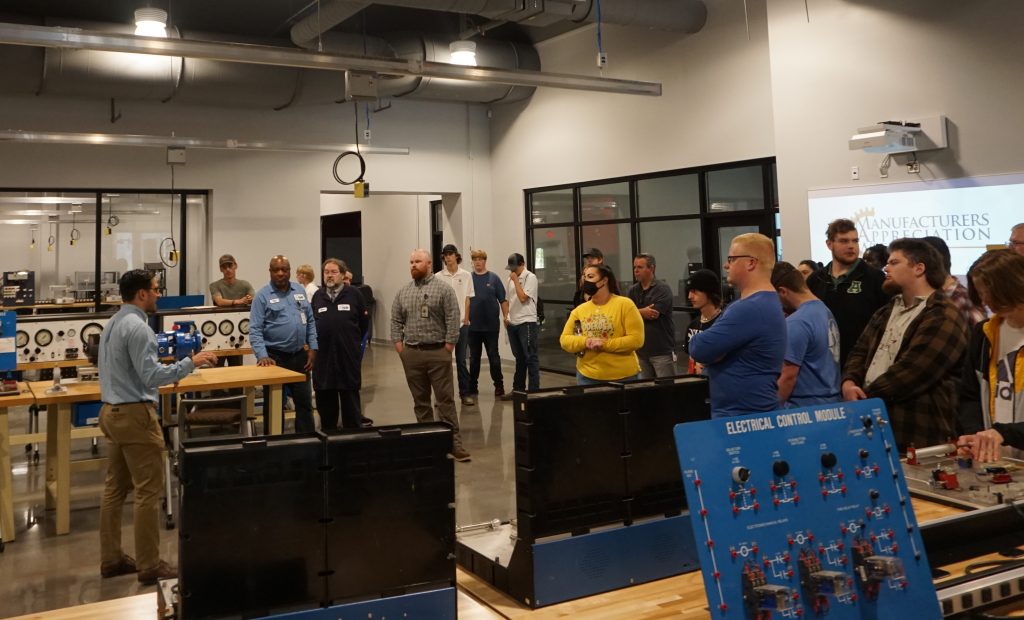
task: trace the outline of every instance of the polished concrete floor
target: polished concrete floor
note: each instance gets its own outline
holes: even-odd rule
[[[151,590],[137,583],[134,575],[101,580],[99,573],[98,509],[102,486],[101,472],[76,472],[72,482],[71,534],[56,537],[53,513],[44,511],[45,453],[37,465],[21,446],[12,446],[17,541],[8,544],[0,557],[0,618],[43,611],[126,596]],[[457,405],[465,448],[472,453],[472,462],[456,464],[456,519],[459,525],[514,517],[515,480],[512,403],[495,400],[484,359],[479,403],[474,406]],[[389,346],[373,346],[364,359],[362,400],[365,415],[373,418],[378,425],[413,422],[412,402],[398,357]],[[173,560],[177,554],[176,531],[163,531],[161,541],[162,556]],[[25,432],[28,422],[27,408],[16,408],[9,413],[12,433]],[[542,373],[541,384],[545,387],[574,384],[572,377]],[[91,457],[89,440],[72,441],[73,459],[83,459]],[[127,551],[131,554],[132,522],[130,505],[125,509],[123,535]],[[512,370],[511,359],[504,362],[505,386],[511,388]]]

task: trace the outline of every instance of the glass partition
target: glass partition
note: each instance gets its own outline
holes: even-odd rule
[[[538,278],[540,299],[568,301],[572,300],[576,287],[576,271],[575,262],[576,250],[572,227],[560,227],[558,228],[538,228],[533,230],[533,254],[532,261],[528,258],[528,267],[532,263],[534,271]]]
[[[581,219],[585,222],[622,219],[630,218],[630,206],[629,183],[623,182],[612,184],[582,187],[580,191],[581,211]]]

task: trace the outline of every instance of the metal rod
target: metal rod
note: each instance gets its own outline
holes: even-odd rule
[[[0,44],[8,44],[50,48],[79,49],[208,59],[228,62],[338,71],[350,70],[388,74],[507,84],[521,86],[547,87],[637,95],[660,96],[663,88],[659,83],[532,71],[464,66],[418,60],[404,60],[342,55],[260,45],[223,42],[186,40],[93,32],[75,28],[50,27],[0,23]]]

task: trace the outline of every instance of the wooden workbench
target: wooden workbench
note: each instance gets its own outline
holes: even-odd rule
[[[13,510],[12,470],[11,457],[11,446],[14,441],[9,431],[8,408],[31,405],[34,401],[34,397],[27,384],[19,381],[17,385],[19,393],[15,395],[0,396],[0,542],[14,541],[15,537]]]

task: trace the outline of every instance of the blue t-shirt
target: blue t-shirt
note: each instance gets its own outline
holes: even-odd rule
[[[840,401],[839,334],[837,323],[828,307],[820,299],[803,303],[786,319],[787,341],[785,361],[800,367],[795,385],[787,403],[786,407],[799,407]]]
[[[475,332],[498,332],[500,327],[500,304],[505,301],[506,295],[504,283],[495,273],[489,271],[483,274],[472,273],[474,292],[474,296],[470,298],[470,323],[469,330]]]
[[[777,293],[762,291],[733,302],[723,312],[712,327],[693,335],[689,344],[690,357],[704,365],[709,382],[712,418],[779,410],[777,382],[786,349],[786,321]]]

